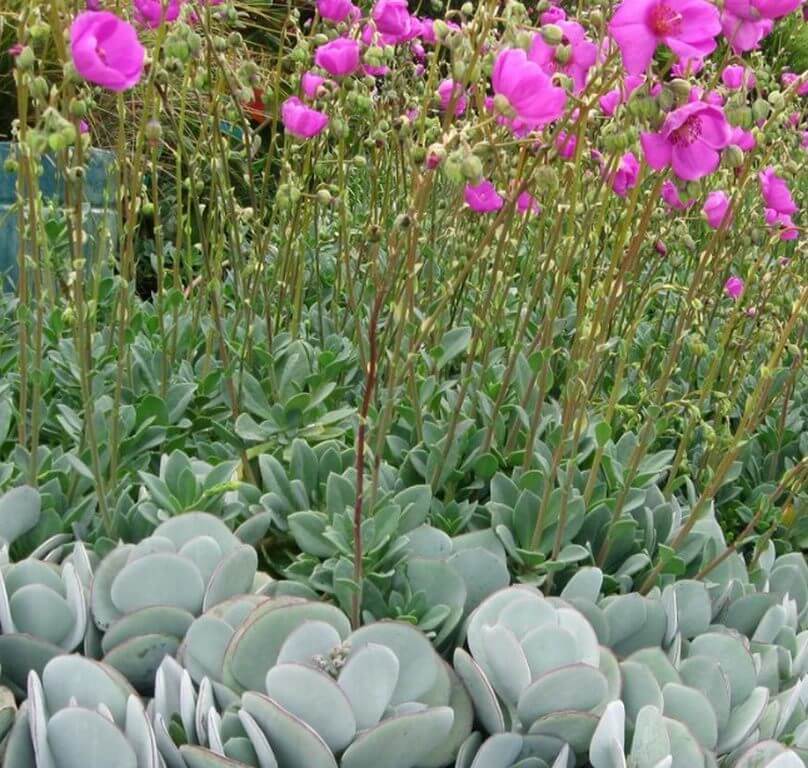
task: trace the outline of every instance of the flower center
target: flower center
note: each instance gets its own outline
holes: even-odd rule
[[[676,34],[679,30],[683,19],[681,14],[674,10],[669,6],[662,2],[651,9],[650,13],[649,24],[654,34],[660,37]]]
[[[683,124],[669,134],[669,141],[675,145],[685,147],[689,146],[701,136],[702,130],[701,122],[698,115],[692,115],[687,118]]]
[[[107,55],[105,50],[99,45],[97,45],[95,50],[98,57],[105,65],[107,62]]]

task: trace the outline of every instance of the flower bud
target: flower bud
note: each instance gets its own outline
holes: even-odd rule
[[[666,86],[662,88],[657,97],[657,103],[662,110],[666,112],[671,110],[674,106],[676,102],[676,98],[675,94],[671,88]]]
[[[15,59],[15,63],[18,69],[25,71],[32,69],[35,63],[36,59],[34,52],[29,46],[25,46],[20,50]]]
[[[532,34],[526,30],[522,30],[517,33],[516,38],[516,47],[528,51],[532,44]]]
[[[433,30],[438,41],[442,41],[449,32],[449,27],[444,21],[440,19],[436,19],[433,23]]]
[[[558,189],[559,183],[558,175],[556,171],[552,166],[545,165],[539,167],[536,172],[536,188],[541,192],[551,193]]]
[[[333,198],[329,190],[322,187],[317,193],[316,197],[318,202],[322,205],[330,205],[333,199]]]
[[[685,80],[678,78],[673,80],[668,84],[677,99],[681,101],[685,101],[689,98],[691,91],[691,85]]]
[[[768,94],[768,102],[774,109],[779,110],[783,108],[785,104],[785,100],[782,93],[778,90],[774,90]]]
[[[411,215],[404,213],[397,216],[394,222],[394,228],[400,230],[406,230],[411,226],[412,222]]]
[[[49,94],[49,89],[48,84],[44,77],[38,76],[31,81],[30,90],[33,96],[40,101],[47,101]]]
[[[162,137],[162,128],[158,120],[154,119],[150,119],[146,124],[144,133],[148,141],[156,143],[160,141]]]
[[[468,16],[472,16],[474,13],[475,7],[473,3],[469,2],[465,2],[461,7],[461,11],[464,15]]]
[[[483,175],[483,166],[481,160],[474,153],[466,155],[462,163],[462,167],[463,175],[466,180],[475,184],[479,183],[482,179]]]
[[[444,169],[447,176],[450,180],[456,183],[460,183],[464,180],[463,165],[463,154],[459,151],[456,150],[448,155],[444,163]]]
[[[507,98],[504,94],[496,94],[493,101],[495,111],[500,114],[507,116],[514,116],[514,111]]]
[[[549,45],[559,45],[563,38],[563,31],[557,24],[549,24],[541,26],[540,33],[545,43]]]
[[[765,100],[761,98],[757,98],[752,106],[752,115],[755,122],[766,119],[771,111],[769,103]]]
[[[16,159],[12,157],[7,157],[4,163],[4,171],[9,174],[14,174],[18,172],[19,165]]]
[[[737,145],[731,144],[723,151],[722,159],[726,167],[731,168],[737,168],[743,165],[744,159],[743,151]]]
[[[570,45],[560,44],[556,46],[554,57],[557,62],[563,65],[568,63],[572,56],[572,49]]]
[[[78,99],[74,97],[70,102],[69,109],[71,116],[75,118],[82,118],[86,116],[88,111],[87,104],[83,99]]]

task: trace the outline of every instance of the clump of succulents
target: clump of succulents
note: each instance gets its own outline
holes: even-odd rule
[[[591,768],[670,768],[701,765],[716,766],[715,758],[709,757],[703,759],[693,751],[687,735],[675,721],[663,715],[661,711],[652,705],[647,705],[640,711],[633,729],[629,731],[631,746],[629,752],[625,752],[626,728],[625,708],[620,700],[611,703],[604,713],[593,736],[589,751]],[[803,763],[795,752],[774,741],[760,741],[739,751],[727,764],[739,768],[803,768]]]
[[[222,521],[206,513],[189,513],[172,518],[158,526],[151,536],[137,544],[120,545],[110,552],[99,565],[92,584],[90,603],[93,622],[103,634],[100,645],[104,661],[119,670],[134,684],[145,691],[151,688],[157,668],[164,657],[175,653],[195,617],[234,596],[258,591],[267,584],[268,577],[257,572],[257,555],[254,548],[241,542]]]
[[[7,740],[3,765],[7,768],[108,768],[113,765],[122,768],[162,768],[163,762],[158,752],[153,730],[139,697],[123,677],[106,665],[76,655],[64,655],[52,659],[45,667],[41,676],[31,671],[28,682],[28,698],[21,708]]]
[[[32,670],[41,672],[47,662],[55,656],[79,649],[86,640],[88,625],[87,590],[91,573],[90,561],[83,546],[79,543],[65,562],[58,564],[30,558],[0,567],[0,660],[3,681],[19,695],[25,690],[28,673]]]
[[[429,484],[402,486],[400,477],[385,463],[379,469],[379,490],[376,500],[366,502],[361,530],[365,579],[362,585],[362,612],[365,623],[385,618],[398,618],[412,622],[432,636],[439,648],[450,639],[465,615],[489,594],[509,584],[505,550],[491,530],[477,531],[452,537],[430,524],[433,495]],[[272,586],[273,594],[330,595],[346,612],[351,609],[355,586],[353,581],[353,522],[356,493],[355,468],[342,469],[345,460],[333,445],[313,449],[296,440],[292,445],[289,473],[273,456],[259,457],[265,493],[260,505],[271,513],[274,525],[290,534],[301,552],[284,572],[290,581]]]
[[[516,743],[513,738],[503,739],[501,735],[513,733],[521,745],[509,760],[524,754],[552,763],[567,744],[575,755],[585,755],[600,716],[609,702],[617,699],[620,693],[620,678],[617,660],[611,652],[600,645],[596,632],[583,614],[563,599],[547,599],[532,587],[520,586],[501,590],[483,601],[470,617],[467,626],[467,651],[458,647],[454,656],[455,669],[470,693],[478,722],[497,743]],[[494,748],[483,743],[479,749],[487,751]]]
[[[299,768],[340,765],[347,768],[378,765],[379,755],[385,754],[385,764],[397,768],[439,768],[450,763],[472,729],[473,711],[467,692],[451,668],[438,656],[428,639],[412,625],[389,621],[370,623],[352,632],[347,617],[335,606],[291,597],[280,597],[258,601],[245,615],[246,601],[238,598],[217,607],[193,623],[178,658],[190,668],[185,681],[170,662],[158,672],[160,696],[154,706],[160,742],[169,765],[192,766],[211,752],[256,766],[273,765],[265,755],[273,755],[278,765]],[[185,730],[183,738],[166,742],[171,718]],[[221,694],[226,687],[241,696],[238,705]],[[252,762],[244,758],[251,750],[257,757]],[[198,695],[190,689],[192,681],[198,683]],[[209,707],[207,712],[200,711],[201,701]],[[174,681],[171,686],[164,685],[170,676]]]

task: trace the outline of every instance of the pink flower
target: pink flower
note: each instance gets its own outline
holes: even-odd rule
[[[539,204],[529,192],[525,191],[517,197],[517,208],[518,212],[524,215],[531,213],[539,214],[541,212],[541,208]]]
[[[149,28],[156,29],[164,22],[170,22],[178,19],[180,8],[180,0],[133,0],[136,20]]]
[[[559,154],[559,156],[565,159],[571,159],[575,154],[577,143],[577,136],[574,134],[570,134],[561,130],[556,138],[556,148]]]
[[[607,116],[612,116],[620,104],[628,100],[629,96],[644,82],[644,77],[636,75],[628,75],[620,87],[612,90],[603,95],[599,100],[602,112]]]
[[[522,127],[532,130],[543,126],[561,116],[565,109],[567,97],[563,89],[552,84],[550,78],[537,63],[528,60],[526,52],[519,49],[506,49],[499,54],[496,60],[492,75],[493,90],[497,95],[505,98],[513,111],[515,120],[514,129]]]
[[[701,102],[691,102],[669,113],[665,120],[659,133],[644,132],[640,136],[646,163],[657,171],[670,165],[678,177],[689,181],[699,179],[715,171],[720,163],[720,151],[730,143],[732,132],[722,110],[718,107]]]
[[[744,290],[744,282],[740,277],[732,276],[726,281],[724,288],[725,294],[735,302],[742,294]]]
[[[782,214],[793,214],[798,210],[786,182],[776,174],[774,168],[769,166],[758,174],[762,194],[766,207]]]
[[[738,90],[742,88],[753,88],[756,83],[755,74],[742,65],[729,65],[722,71],[721,78],[725,86],[731,90]]]
[[[640,74],[648,67],[659,44],[665,44],[680,59],[702,59],[716,49],[715,38],[721,31],[718,9],[706,0],[623,0],[617,9],[609,25],[610,33],[620,48],[625,68],[630,74]]]
[[[698,73],[703,69],[704,63],[704,58],[687,58],[685,59],[681,59],[672,66],[671,73],[676,77],[687,78]]]
[[[281,116],[283,124],[290,133],[299,138],[306,139],[316,136],[328,125],[329,117],[323,113],[306,106],[298,97],[293,96],[285,100],[281,108]]]
[[[89,124],[83,119],[79,121],[79,130],[81,134],[89,134],[90,130]]]
[[[99,11],[102,10],[102,3],[98,0],[87,0],[86,5],[87,10]]]
[[[117,92],[128,90],[140,81],[144,69],[145,50],[138,40],[137,33],[132,25],[109,12],[85,11],[77,15],[72,24],[70,33],[72,58],[78,74],[87,81]]]
[[[709,226],[714,229],[718,229],[724,226],[728,227],[732,221],[732,214],[729,210],[730,200],[724,191],[713,191],[708,194],[702,210]]]
[[[681,200],[680,192],[672,181],[666,180],[663,184],[661,192],[661,196],[668,206],[675,210],[681,211],[685,211],[692,207],[695,203],[695,199],[689,199],[685,201]]]
[[[388,36],[393,42],[402,42],[409,38],[412,28],[412,19],[409,13],[407,0],[378,0],[372,9],[372,17],[379,32],[383,35]]]
[[[635,155],[631,152],[627,152],[620,160],[618,167],[611,175],[609,181],[614,192],[620,197],[625,197],[628,191],[636,186],[638,179],[640,165]]]
[[[744,151],[750,151],[756,147],[756,140],[753,133],[750,131],[746,131],[742,128],[738,126],[733,129],[730,143],[738,147]]]
[[[451,79],[444,79],[440,84],[437,90],[440,99],[441,109],[445,112],[449,107],[450,103],[454,97],[454,112],[455,116],[459,116],[465,113],[467,105],[467,99],[464,93],[462,83],[456,83]]]
[[[561,45],[565,46],[565,59],[561,62],[558,46],[548,45],[540,34],[535,35],[527,58],[541,66],[544,71],[551,75],[558,72],[568,75],[573,80],[575,92],[579,92],[585,87],[588,71],[595,64],[597,57],[597,46],[587,38],[583,27],[575,22],[564,21],[560,20],[556,24],[562,31]]]
[[[359,9],[349,0],[317,0],[316,4],[318,12],[322,18],[333,23],[338,23],[344,21],[349,18],[354,19],[358,18],[360,13]]]
[[[326,82],[325,78],[309,70],[308,72],[304,73],[301,79],[301,88],[305,97],[311,100],[316,98],[320,87]]]
[[[702,101],[717,106],[723,106],[724,102],[724,98],[718,91],[712,90],[705,92],[700,86],[695,86],[691,88],[689,96],[689,102]]]
[[[23,51],[24,47],[21,42],[16,42],[11,46],[7,49],[7,53],[13,58],[16,58]]]
[[[339,37],[334,40],[320,46],[315,51],[315,64],[325,70],[334,77],[342,77],[353,73],[359,68],[359,44],[356,40],[343,37]]]
[[[785,87],[789,88],[797,84],[796,94],[800,96],[808,95],[808,77],[801,78],[796,74],[792,72],[787,72],[782,75],[781,80]]]
[[[726,8],[721,12],[721,20],[722,32],[729,42],[732,49],[735,53],[742,53],[757,48],[761,41],[773,30],[773,21],[769,19],[753,18],[743,18],[734,14]]]
[[[478,213],[486,213],[495,211],[501,209],[504,203],[504,199],[499,195],[494,186],[489,180],[485,179],[476,185],[467,184],[464,191],[464,198],[467,205],[474,211]]]
[[[765,221],[771,227],[776,227],[780,228],[780,240],[786,241],[796,239],[799,235],[799,231],[794,224],[790,215],[782,213],[768,207],[765,212]]]
[[[541,25],[557,24],[562,21],[566,20],[567,16],[565,11],[560,6],[551,6],[550,8],[542,13],[540,17],[540,21]]]
[[[427,18],[419,20],[420,24],[419,31],[419,36],[423,43],[431,45],[437,45],[437,38],[434,29],[434,20]]]

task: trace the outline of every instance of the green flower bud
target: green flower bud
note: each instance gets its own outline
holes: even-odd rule
[[[566,64],[570,61],[572,54],[572,49],[570,45],[558,44],[555,49],[554,57],[557,62],[562,65]]]
[[[331,194],[328,189],[322,188],[317,192],[316,198],[318,202],[322,205],[330,205],[333,199]]]
[[[33,40],[39,42],[46,39],[50,34],[51,29],[49,24],[40,20],[31,26],[29,31]]]
[[[676,97],[672,89],[668,87],[663,87],[657,97],[657,103],[662,110],[666,112],[671,110],[674,106],[676,102]]]
[[[150,119],[147,123],[144,130],[145,135],[148,141],[153,142],[159,142],[162,137],[162,128],[160,122],[156,119]]]
[[[443,165],[446,175],[452,182],[459,183],[464,180],[463,163],[464,157],[460,151],[453,151],[446,159]]]
[[[551,193],[558,189],[559,183],[558,174],[554,167],[546,165],[538,167],[535,175],[536,187],[540,192]]]
[[[367,164],[367,160],[365,156],[361,155],[355,155],[351,162],[355,168],[362,169],[366,168]]]
[[[532,44],[532,34],[524,30],[522,30],[517,33],[516,38],[516,47],[520,48],[524,50],[529,50]]]
[[[481,160],[475,154],[469,154],[463,159],[462,166],[463,177],[468,181],[475,184],[479,183],[482,179],[483,175],[483,166]]]
[[[465,2],[461,7],[461,11],[464,15],[468,16],[472,16],[474,13],[475,7],[473,3],[469,2]]]
[[[752,106],[752,115],[755,122],[766,119],[771,111],[769,103],[761,98],[755,100]]]
[[[726,117],[731,125],[748,129],[753,123],[752,111],[747,105],[733,106],[725,110]]]
[[[782,109],[785,105],[785,100],[783,94],[779,90],[775,90],[770,92],[768,96],[768,101],[774,109],[778,110]]]
[[[677,78],[673,80],[669,83],[669,86],[678,101],[685,101],[689,98],[691,90],[691,84],[685,80]]]
[[[557,24],[548,24],[542,26],[540,30],[541,35],[545,43],[549,45],[559,45],[564,37],[563,31]]]
[[[26,71],[32,69],[36,61],[35,55],[33,51],[29,46],[25,46],[15,58],[15,63],[17,68],[23,71]]]
[[[725,149],[722,156],[725,166],[729,168],[737,168],[743,165],[744,159],[743,151],[736,145],[732,144]]]
[[[411,215],[404,213],[397,216],[394,222],[394,228],[400,230],[406,230],[411,226],[412,222]]]
[[[449,27],[444,21],[440,19],[436,19],[433,23],[433,30],[436,36],[437,40],[442,42],[445,38],[449,31]]]
[[[82,118],[86,116],[88,111],[86,101],[80,99],[74,98],[71,99],[69,107],[70,115],[75,118]]]
[[[30,88],[32,95],[37,99],[41,101],[47,101],[49,94],[49,89],[48,84],[44,77],[38,76],[31,81]]]
[[[513,116],[515,113],[507,98],[504,94],[496,94],[493,101],[495,110],[498,113],[507,116]]]
[[[19,165],[16,159],[12,157],[7,157],[4,163],[4,171],[9,174],[16,174],[18,171]]]

